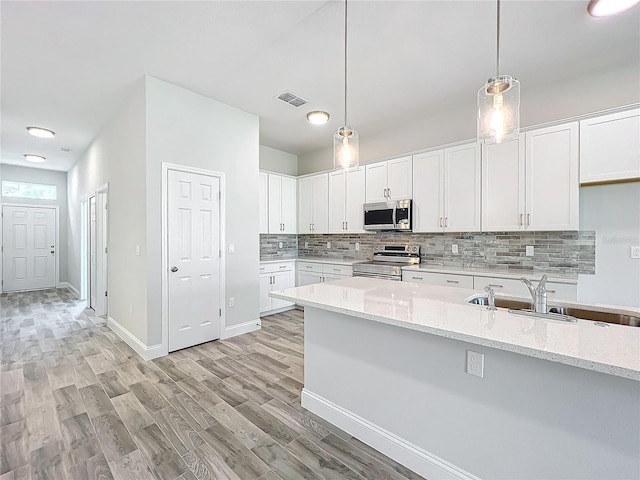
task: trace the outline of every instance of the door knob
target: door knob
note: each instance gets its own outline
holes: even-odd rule
[[[178,267],[174,266],[171,268],[171,272],[175,272],[174,273],[178,271]]]
[[[53,250],[51,250],[50,253],[53,254],[56,252]]]

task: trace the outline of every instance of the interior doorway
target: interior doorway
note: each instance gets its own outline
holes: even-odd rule
[[[87,306],[95,311],[97,315],[104,316],[108,314],[108,201],[108,187],[104,186],[81,201],[81,257],[82,261],[81,274],[81,282],[82,286],[81,297],[87,300]]]

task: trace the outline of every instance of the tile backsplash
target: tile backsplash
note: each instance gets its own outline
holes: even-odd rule
[[[392,244],[420,244],[423,263],[437,265],[504,269],[515,268],[549,272],[595,274],[595,231],[568,231],[564,232],[511,232],[469,233],[415,233],[389,232],[369,234],[298,235],[298,256],[319,256],[362,259],[370,259],[373,253],[383,245]],[[534,246],[534,256],[526,256],[526,246]],[[455,243],[458,247],[458,254],[452,254],[452,247]],[[327,242],[331,242],[331,249],[327,248]],[[359,250],[355,249],[355,243],[359,243]]]
[[[273,260],[283,258],[296,258],[298,254],[298,235],[292,234],[260,234],[260,260]],[[280,242],[282,243],[282,247],[280,247]]]

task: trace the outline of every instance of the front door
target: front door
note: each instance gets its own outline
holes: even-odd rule
[[[169,351],[173,351],[216,339],[220,336],[220,181],[218,177],[172,170],[168,170],[168,235],[169,299]]]
[[[56,279],[55,273],[56,261],[55,249],[56,229],[56,217],[54,208],[9,206],[5,205],[2,210],[3,230],[3,291],[16,291],[42,289],[55,287]]]

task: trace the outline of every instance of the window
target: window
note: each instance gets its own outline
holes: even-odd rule
[[[47,200],[57,200],[57,187],[54,185],[39,184],[10,181],[2,181],[2,196],[34,199]]]

